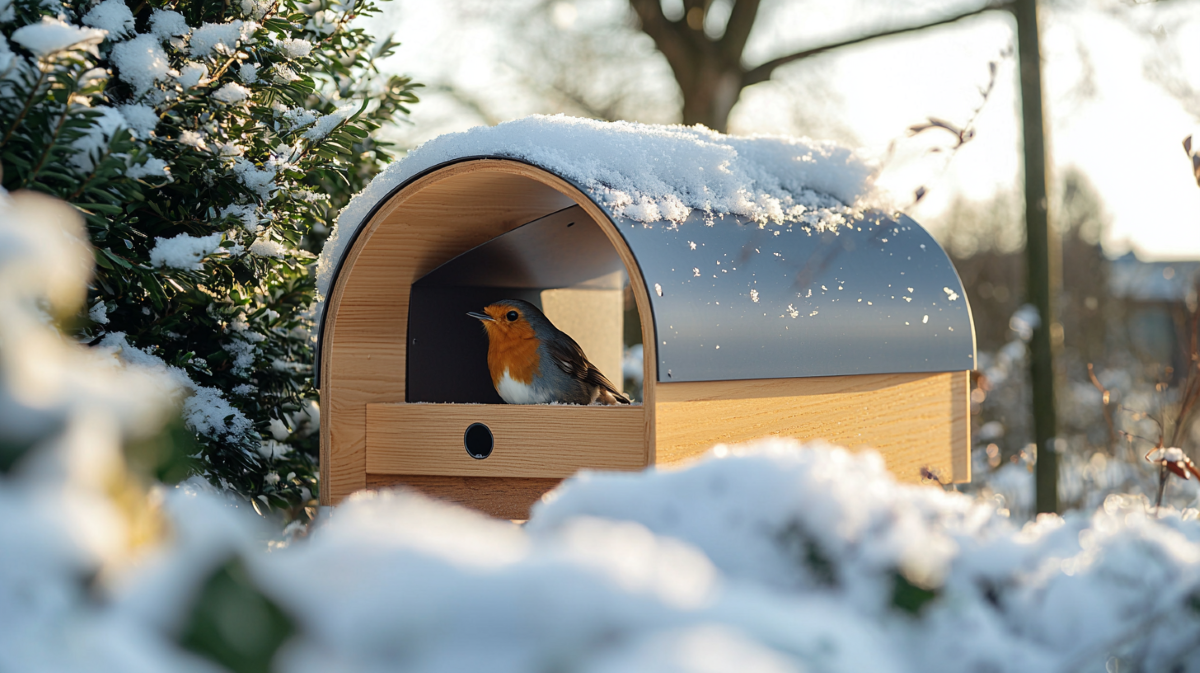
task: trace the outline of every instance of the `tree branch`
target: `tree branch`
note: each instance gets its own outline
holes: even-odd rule
[[[770,60],[747,71],[743,83],[744,87],[769,80],[774,70],[781,66],[828,51],[858,44],[880,38],[898,35],[957,22],[961,20],[996,10],[1009,10],[1012,5],[1011,0],[996,0],[980,7],[924,23],[881,30],[845,40],[808,49]]]
[[[759,10],[760,0],[735,0],[724,33],[719,42],[719,46],[727,59],[734,64],[739,63]]]
[[[659,0],[629,0],[630,5],[638,16],[642,30],[653,39],[658,50],[664,55],[673,71],[676,81],[685,89],[693,78],[693,54],[687,38],[683,33],[686,29],[686,23],[670,21],[663,13]]]

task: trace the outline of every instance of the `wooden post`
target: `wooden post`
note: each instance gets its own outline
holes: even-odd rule
[[[1037,11],[1037,0],[1015,0],[1013,7],[1017,26],[1024,150],[1027,279],[1026,300],[1037,308],[1040,320],[1030,342],[1032,397],[1035,441],[1037,446],[1036,481],[1036,508],[1038,513],[1058,511],[1057,481],[1058,473],[1055,449],[1056,419],[1053,358],[1057,320],[1053,306],[1056,292],[1055,283],[1060,251],[1051,229],[1048,213],[1046,150],[1046,135],[1042,97],[1041,68]]]

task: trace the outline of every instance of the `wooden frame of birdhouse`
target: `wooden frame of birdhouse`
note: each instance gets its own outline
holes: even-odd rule
[[[563,479],[582,469],[627,470],[682,463],[715,445],[773,435],[877,449],[899,480],[970,481],[969,370],[974,369],[974,332],[962,285],[942,249],[912,220],[871,214],[834,232],[758,223],[698,212],[686,223],[647,224],[622,218],[554,171],[510,157],[458,157],[415,174],[378,199],[342,255],[327,294],[318,345],[321,416],[321,503],[334,505],[357,490],[404,485],[505,518],[526,519],[530,506]],[[612,380],[620,381],[622,298],[630,290],[636,305],[643,345],[644,375],[641,404],[629,406],[505,405],[490,388],[484,334],[466,312],[503,297],[529,298],[577,342]]]

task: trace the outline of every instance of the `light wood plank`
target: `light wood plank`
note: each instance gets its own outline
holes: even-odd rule
[[[563,480],[558,479],[428,476],[367,474],[366,487],[372,489],[395,488],[410,488],[431,497],[477,510],[485,514],[502,519],[528,519],[531,507]]]
[[[951,441],[953,445],[950,481],[954,483],[968,483],[972,480],[971,465],[971,450],[972,444],[970,430],[970,372],[963,371],[958,375],[951,375],[951,397],[953,408],[951,419]]]
[[[643,406],[494,405],[476,404],[367,404],[366,472],[377,474],[559,478],[570,476],[580,469],[637,470],[645,467]],[[486,424],[493,433],[494,449],[489,458],[474,459],[464,450],[464,433],[469,425],[477,422]]]
[[[902,481],[920,482],[923,467],[938,475],[945,482],[969,482],[969,405],[963,392],[969,375],[966,371],[928,374],[900,374],[709,382],[660,382],[656,412],[658,464],[678,463],[703,453],[714,444],[746,441],[764,436],[783,436],[806,440],[822,439],[854,449],[873,447],[882,454],[890,470]]]

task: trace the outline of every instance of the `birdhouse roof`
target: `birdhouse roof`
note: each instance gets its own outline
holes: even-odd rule
[[[318,292],[328,294],[343,254],[374,210],[399,188],[435,168],[467,159],[502,158],[535,165],[572,183],[607,214],[635,256],[653,308],[659,381],[718,380],[974,369],[974,332],[964,290],[947,256],[927,232],[906,216],[891,218],[862,206],[873,170],[853,152],[836,144],[789,138],[727,136],[699,127],[661,126],[540,116],[438,137],[387,168],[344,209],[318,263]]]

